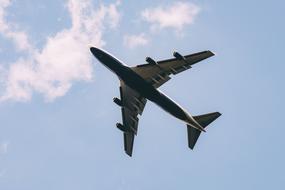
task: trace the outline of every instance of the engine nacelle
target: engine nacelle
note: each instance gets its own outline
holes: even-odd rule
[[[118,123],[117,122],[116,127],[123,132],[128,132],[124,126],[120,123]]]
[[[158,63],[156,61],[149,57],[146,57],[146,62],[147,62],[152,65],[156,65]]]
[[[116,98],[113,98],[114,103],[118,104],[117,105],[122,107],[122,101],[118,98],[114,97]]]
[[[179,60],[186,60],[184,56],[183,56],[177,52],[173,52],[173,56]]]

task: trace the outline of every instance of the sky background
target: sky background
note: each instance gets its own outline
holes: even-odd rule
[[[161,189],[234,189],[271,189],[280,190],[285,188],[284,118],[284,68],[283,59],[285,39],[284,10],[285,2],[280,0],[266,1],[236,1],[216,0],[168,1],[148,0],[140,2],[136,1],[56,0],[45,1],[27,0],[0,0],[0,165],[0,190],[64,190],[122,189],[126,190]],[[222,112],[222,116],[209,126],[206,133],[201,135],[193,151],[187,148],[186,125],[171,116],[149,101],[140,120],[138,135],[135,140],[133,158],[128,157],[123,150],[123,135],[114,125],[121,120],[120,108],[113,103],[112,98],[119,96],[119,82],[116,76],[99,63],[89,52],[90,44],[105,49],[130,66],[143,64],[147,55],[157,60],[171,58],[175,49],[183,55],[205,50],[214,51],[217,55],[197,64],[191,69],[173,78],[160,89],[194,115],[217,111]]]

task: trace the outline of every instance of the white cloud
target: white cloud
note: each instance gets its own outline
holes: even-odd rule
[[[152,8],[146,9],[140,13],[143,19],[151,24],[151,28],[152,30],[156,30],[166,28],[172,28],[178,31],[181,31],[185,26],[193,23],[196,16],[199,13],[200,9],[198,6],[192,3],[186,2],[175,2],[168,6],[164,7],[160,6],[155,8]]]
[[[126,35],[124,38],[124,45],[130,48],[134,48],[138,46],[144,46],[148,44],[149,42],[149,41],[146,37],[144,33],[140,33],[142,34],[134,35]]]
[[[118,24],[120,15],[117,9],[120,3],[119,1],[108,6],[101,4],[98,9],[94,9],[91,0],[68,0],[67,7],[69,11],[72,22],[72,26],[57,33],[53,36],[48,37],[46,43],[42,49],[37,48],[32,46],[28,39],[28,35],[23,31],[15,30],[10,23],[5,20],[6,10],[10,3],[10,0],[0,0],[0,32],[3,36],[12,40],[18,49],[24,51],[27,55],[25,58],[21,57],[3,72],[1,68],[3,77],[5,92],[0,96],[0,101],[10,100],[23,101],[27,101],[31,99],[33,92],[41,93],[45,96],[46,100],[51,101],[56,98],[65,95],[72,85],[73,81],[90,81],[92,78],[92,57],[88,46],[93,45],[101,48],[105,43],[102,38],[104,29],[108,26],[115,28]]]

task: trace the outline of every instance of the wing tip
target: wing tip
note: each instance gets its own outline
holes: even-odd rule
[[[132,152],[125,151],[126,154],[130,157],[132,157]]]
[[[208,51],[210,55],[211,56],[215,56],[217,54],[215,52],[208,50]]]
[[[195,143],[194,145],[192,144],[188,144],[188,147],[192,150],[194,150]]]

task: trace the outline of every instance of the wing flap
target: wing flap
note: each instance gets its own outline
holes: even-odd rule
[[[121,99],[122,103],[122,107],[121,108],[123,125],[122,126],[126,128],[126,132],[123,133],[124,139],[124,149],[126,153],[130,156],[132,156],[133,145],[134,143],[134,138],[137,133],[138,129],[138,123],[139,121],[138,114],[142,114],[147,100],[139,95],[137,92],[130,88],[121,81],[120,92]]]
[[[183,59],[174,58],[160,61],[157,62],[157,64],[147,64],[139,65],[135,67],[132,67],[133,70],[143,78],[149,82],[155,87],[158,88],[169,80],[171,79],[169,75],[173,74],[174,75],[175,75],[191,68],[191,66],[198,62],[210,57],[214,55],[215,54],[210,51],[205,51],[197,53],[184,56],[183,55]]]
[[[190,68],[191,68],[191,66],[198,62],[199,62],[214,55],[215,54],[210,51],[205,51],[201,52],[184,56],[185,59],[177,59],[177,58],[166,60],[161,61],[157,62],[159,66],[163,68],[164,70],[169,72],[169,71],[173,74],[177,74]]]
[[[186,55],[184,56],[188,64],[193,65],[198,62],[208,58],[215,55],[214,53],[208,50],[206,51],[204,51],[192,54]],[[165,64],[170,63],[176,61],[182,61],[184,60],[179,60],[176,58],[171,58],[173,59],[168,59],[156,62],[159,64]]]

